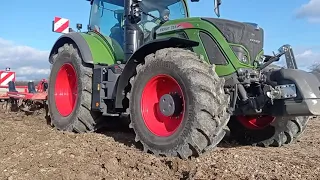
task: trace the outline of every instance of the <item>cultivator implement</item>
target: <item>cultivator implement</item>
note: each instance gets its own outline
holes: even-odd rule
[[[12,112],[16,112],[21,111],[26,113],[27,114],[33,114],[37,115],[41,113],[46,107],[47,92],[48,84],[47,80],[44,79],[39,82],[37,86],[34,85],[34,82],[29,82],[27,86],[23,86],[17,87],[15,86],[15,82],[11,81],[8,83],[7,92],[0,95],[1,105],[2,110],[3,110],[7,113]]]

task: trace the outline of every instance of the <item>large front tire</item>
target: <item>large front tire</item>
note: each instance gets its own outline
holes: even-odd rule
[[[94,130],[101,113],[91,111],[92,83],[92,67],[84,63],[77,48],[71,44],[66,44],[58,49],[58,53],[53,56],[54,62],[52,66],[49,82],[48,95],[48,106],[51,119],[51,124],[59,130],[78,132],[80,133],[85,132],[89,132]]]
[[[129,103],[129,110],[131,122],[130,126],[134,131],[136,135],[136,140],[141,142],[145,152],[151,152],[157,155],[172,156],[177,156],[186,159],[192,156],[197,156],[213,148],[222,140],[226,133],[224,129],[228,121],[230,116],[227,112],[227,108],[229,103],[229,96],[224,93],[224,79],[220,79],[214,71],[214,67],[200,60],[196,54],[190,51],[176,48],[168,48],[160,50],[155,53],[147,56],[144,63],[137,66],[137,75],[131,78],[130,82],[132,87],[128,95]],[[177,98],[173,106],[179,110],[179,114],[163,116],[160,111],[159,105],[161,97],[169,96],[168,93],[173,97]]]

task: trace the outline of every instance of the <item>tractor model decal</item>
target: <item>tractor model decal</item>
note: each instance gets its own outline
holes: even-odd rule
[[[0,86],[7,86],[10,81],[15,81],[15,72],[5,71],[0,71]]]
[[[180,23],[171,25],[169,25],[160,27],[156,32],[158,34],[160,34],[172,31],[183,29],[193,28],[194,27],[191,23],[185,22]]]
[[[53,32],[62,33],[68,33],[69,31],[69,25],[70,21],[68,19],[57,17],[54,18],[53,27]]]

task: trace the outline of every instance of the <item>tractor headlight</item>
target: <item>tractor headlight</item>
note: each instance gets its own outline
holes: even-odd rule
[[[241,46],[231,45],[231,47],[233,51],[239,60],[241,62],[247,64],[249,63],[249,53]]]
[[[249,63],[248,57],[245,55],[243,55],[242,54],[241,59],[238,57],[240,60],[242,62],[247,64],[248,63]]]

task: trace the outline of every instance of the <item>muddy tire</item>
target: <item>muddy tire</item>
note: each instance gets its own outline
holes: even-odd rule
[[[246,145],[250,145],[264,147],[279,147],[288,144],[292,143],[297,140],[303,133],[306,127],[308,122],[311,117],[307,116],[301,116],[297,117],[277,117],[271,124],[266,127],[262,129],[252,130],[253,129],[248,129],[241,124],[235,117],[232,117],[228,124],[231,132],[231,138],[236,140],[241,144]]]
[[[158,50],[155,54],[151,54],[146,57],[144,63],[137,66],[137,74],[130,79],[131,90],[127,95],[129,102],[128,112],[131,120],[129,127],[133,129],[136,135],[135,141],[140,141],[143,146],[144,152],[150,152],[156,155],[167,156],[178,156],[184,159],[194,156],[196,157],[205,152],[213,148],[222,140],[226,133],[224,129],[228,122],[230,115],[226,112],[229,102],[229,96],[224,93],[224,79],[220,79],[215,72],[213,66],[203,62],[199,58],[196,54],[190,51],[176,48],[169,48]],[[165,109],[158,108],[162,106],[160,96],[165,98],[169,94],[173,97],[175,110],[170,112],[178,112],[179,113],[165,116],[161,111],[169,112],[172,106],[168,105]],[[172,102],[168,100],[165,102]]]
[[[53,56],[53,63],[49,79],[48,98],[48,106],[51,119],[51,124],[60,130],[78,132],[89,132],[94,130],[101,113],[91,111],[92,83],[92,67],[89,65],[83,62],[78,50],[73,44],[65,44],[58,49],[58,53]]]

